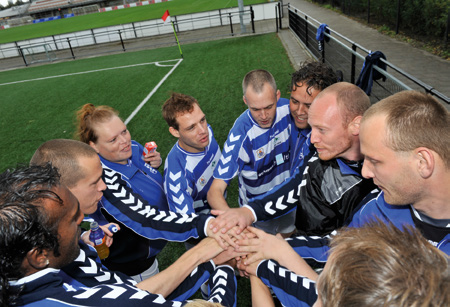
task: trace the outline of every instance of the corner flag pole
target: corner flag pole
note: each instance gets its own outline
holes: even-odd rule
[[[166,10],[162,17],[161,18],[164,22],[165,25],[167,21],[168,22],[171,22],[174,34],[178,45],[181,57],[183,58],[183,56],[180,44],[176,33],[173,21],[171,21],[171,19],[170,15],[169,10]]]
[[[177,36],[176,33],[174,26],[174,25],[173,21],[171,21],[173,29],[174,34],[178,45],[181,57],[183,58],[183,56],[180,44]]]

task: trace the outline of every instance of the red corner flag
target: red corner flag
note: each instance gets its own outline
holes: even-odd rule
[[[167,9],[161,18],[164,22],[164,23],[168,23],[166,22],[170,23],[170,15],[168,10]]]

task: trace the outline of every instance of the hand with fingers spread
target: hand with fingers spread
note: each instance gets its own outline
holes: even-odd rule
[[[218,232],[219,230],[223,233],[227,232],[231,228],[238,225],[238,229],[237,233],[239,233],[254,222],[255,219],[251,210],[245,207],[240,208],[232,208],[225,210],[212,210],[211,213],[217,216],[215,220],[211,223],[210,227],[214,232]]]
[[[253,272],[253,268],[252,265],[257,265],[261,260],[268,259],[276,260],[279,264],[287,268],[297,274],[311,278],[311,279],[316,278],[317,275],[314,271],[279,234],[275,236],[253,227],[248,227],[246,228],[257,237],[244,239],[237,242],[239,252],[245,252],[249,253],[246,258],[242,261],[244,266],[247,266],[249,270]]]

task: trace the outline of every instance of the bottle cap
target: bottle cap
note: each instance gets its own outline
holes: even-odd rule
[[[113,233],[116,233],[118,231],[118,227],[115,225],[113,224],[109,226],[108,229],[110,231]]]
[[[93,229],[95,229],[99,227],[98,222],[94,221],[92,222],[91,222],[90,227],[91,231]]]

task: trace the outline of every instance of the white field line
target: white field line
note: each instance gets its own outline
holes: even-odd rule
[[[0,84],[0,86],[7,85],[22,83],[36,81],[58,78],[71,76],[91,73],[119,69],[142,66],[147,65],[155,65],[163,67],[168,66],[173,66],[171,65],[162,65],[158,63],[160,63],[178,61],[178,63],[174,65],[176,66],[174,67],[178,66],[182,59],[177,59],[179,60],[168,60],[157,62],[143,63],[124,66],[114,67],[88,71],[73,73],[53,76],[24,80],[17,81],[5,83]],[[173,69],[169,72],[169,74],[171,73]]]
[[[164,82],[172,73],[178,66],[183,60],[181,57],[176,64],[173,67],[164,77],[153,89],[147,96],[138,106],[125,121],[125,125],[127,125],[139,111],[147,102],[158,89]],[[157,62],[156,65],[160,65]]]

